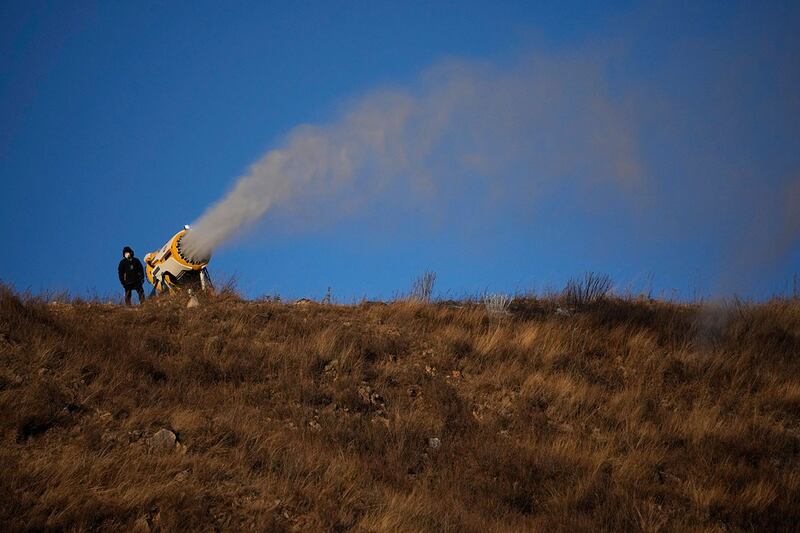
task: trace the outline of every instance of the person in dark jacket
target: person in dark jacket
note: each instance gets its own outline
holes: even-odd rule
[[[145,276],[142,264],[134,255],[133,250],[127,246],[123,250],[123,257],[118,266],[118,271],[119,279],[125,291],[125,301],[126,305],[131,305],[131,293],[134,289],[138,295],[140,305],[145,299],[143,288],[143,284]]]

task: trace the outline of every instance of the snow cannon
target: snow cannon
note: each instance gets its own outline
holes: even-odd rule
[[[204,290],[213,289],[207,267],[211,255],[206,254],[202,257],[187,253],[186,248],[182,241],[187,232],[192,231],[187,224],[183,229],[176,234],[162,247],[157,251],[149,253],[144,257],[146,274],[149,281],[153,286],[153,292],[158,294],[178,292],[183,289],[191,288]]]

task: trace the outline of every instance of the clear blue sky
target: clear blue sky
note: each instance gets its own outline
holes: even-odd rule
[[[116,265],[123,245],[131,245],[140,257],[162,245],[182,224],[191,222],[230,188],[236,178],[296,124],[329,122],[343,103],[377,86],[407,83],[432,64],[449,57],[501,62],[526,52],[607,54],[609,89],[633,118],[643,170],[648,176],[647,199],[634,208],[622,206],[611,196],[574,202],[574,190],[554,191],[532,211],[509,205],[475,224],[466,212],[441,219],[393,210],[389,221],[364,214],[311,226],[266,222],[217,253],[209,267],[216,278],[234,275],[246,296],[278,293],[287,298],[321,297],[330,285],[337,299],[386,298],[405,291],[423,270],[436,270],[439,296],[560,288],[568,277],[590,270],[609,272],[620,286],[683,297],[736,292],[759,298],[782,290],[800,266],[798,206],[800,175],[800,4],[796,2],[668,2],[640,5],[629,2],[459,2],[3,2],[0,8],[0,173],[2,188],[0,219],[0,279],[22,290],[117,295]]]

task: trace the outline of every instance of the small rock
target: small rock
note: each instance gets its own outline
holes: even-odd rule
[[[358,388],[358,393],[359,397],[364,404],[371,404],[371,394],[372,392],[369,386],[364,385]]]
[[[164,428],[158,431],[150,440],[150,444],[153,449],[160,452],[170,452],[176,449],[177,438],[174,432]]]
[[[372,392],[370,396],[370,401],[372,404],[379,405],[383,405],[385,402],[384,398],[378,393],[376,392]]]
[[[365,404],[380,405],[384,405],[384,398],[378,393],[372,390],[370,386],[364,383],[357,390],[360,400]]]
[[[438,449],[441,445],[441,440],[437,437],[432,437],[428,439],[428,447],[432,449]]]
[[[200,305],[199,300],[193,295],[191,295],[187,303],[187,308],[192,308],[199,307]]]

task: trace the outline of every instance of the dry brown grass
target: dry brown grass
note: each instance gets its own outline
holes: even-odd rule
[[[0,530],[205,530],[402,531],[793,530],[800,521],[800,303],[776,301],[755,306],[735,306],[723,312],[676,304],[606,300],[566,317],[554,313],[554,301],[515,300],[508,315],[490,316],[482,305],[406,302],[352,306],[297,305],[241,301],[230,293],[210,300],[198,309],[184,309],[181,299],[153,301],[136,310],[90,303],[50,305],[0,289]],[[186,452],[156,453],[147,441],[161,427],[175,431]]]

